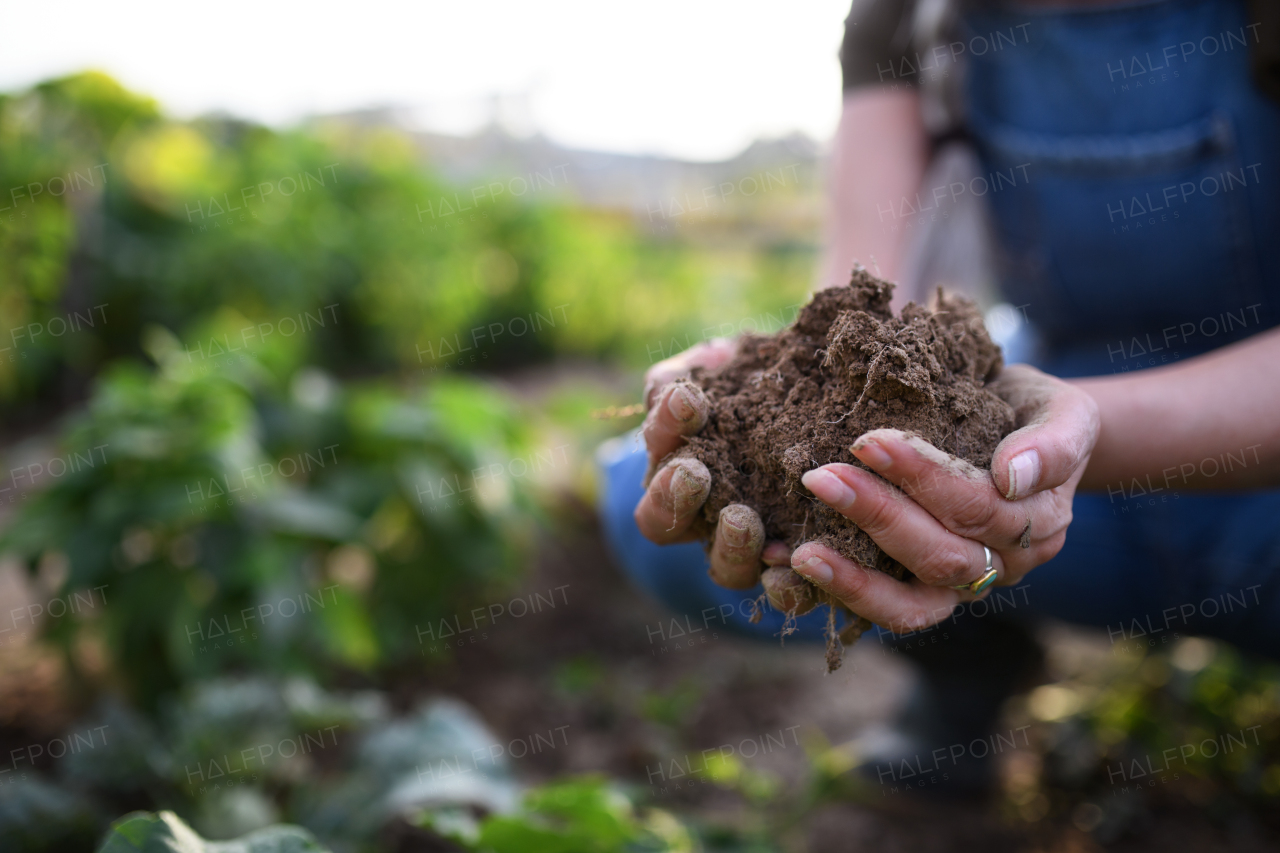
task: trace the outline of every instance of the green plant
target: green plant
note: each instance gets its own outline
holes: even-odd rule
[[[1280,670],[1272,663],[1247,658],[1227,645],[1205,639],[1165,634],[1110,647],[1110,654],[1074,659],[1061,681],[1037,688],[1027,697],[1023,711],[1031,724],[1031,739],[1041,754],[1039,773],[1014,773],[1007,786],[1009,812],[1031,822],[1049,815],[1067,816],[1106,842],[1119,836],[1147,807],[1156,802],[1190,804],[1220,818],[1256,808],[1264,815],[1280,792]]]
[[[125,816],[116,821],[98,849],[98,853],[329,853],[309,833],[299,827],[287,826],[275,826],[260,830],[234,841],[212,842],[204,840],[171,812],[150,813],[137,812]]]
[[[0,188],[14,188],[0,209],[0,408],[16,417],[32,399],[63,406],[104,366],[120,356],[137,356],[147,327],[162,325],[204,359],[215,329],[233,348],[257,351],[273,337],[296,336],[301,359],[339,375],[391,370],[427,373],[514,366],[558,354],[610,356],[645,365],[709,336],[754,329],[777,331],[809,288],[813,249],[796,242],[790,197],[771,193],[742,208],[752,216],[734,240],[681,228],[674,236],[655,236],[628,214],[573,205],[575,174],[555,168],[452,187],[426,169],[413,138],[395,130],[326,120],[282,131],[231,119],[174,120],[157,105],[98,72],[62,77],[0,99]],[[516,180],[535,183],[541,190],[520,195],[490,189]]]
[[[508,463],[531,456],[528,432],[508,400],[474,381],[439,380],[415,392],[371,382],[342,385],[315,369],[295,369],[283,355],[275,373],[261,361],[236,362],[214,371],[188,359],[172,341],[159,334],[151,343],[161,369],[122,365],[103,375],[84,413],[73,417],[58,438],[62,476],[44,478],[18,509],[0,544],[24,558],[32,572],[55,576],[55,597],[95,604],[74,617],[50,620],[46,636],[66,650],[71,671],[86,675],[78,649],[87,639],[106,643],[110,671],[147,707],[188,680],[242,669],[327,674],[336,667],[371,672],[383,665],[436,655],[422,645],[416,627],[463,612],[514,578],[520,545],[529,532],[534,507]]]
[[[428,812],[422,816],[423,825],[475,851],[486,853],[639,853],[643,851],[666,851],[670,853],[684,853],[695,850],[694,835],[668,812],[654,809],[639,813],[627,797],[602,778],[586,776],[549,784],[527,792],[518,810],[512,813],[491,815],[478,822],[460,811]]]

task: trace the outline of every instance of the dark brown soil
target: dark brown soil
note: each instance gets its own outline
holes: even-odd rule
[[[713,481],[700,521],[702,533],[709,539],[723,507],[743,503],[760,513],[767,539],[783,541],[793,548],[807,541],[819,541],[861,564],[902,578],[907,569],[882,551],[864,531],[816,499],[801,483],[803,473],[833,461],[862,466],[849,451],[852,444],[870,429],[893,428],[919,435],[936,447],[985,470],[997,445],[1014,427],[1014,413],[1008,405],[984,387],[1003,367],[999,347],[990,339],[975,304],[965,298],[940,292],[929,309],[910,302],[896,318],[889,310],[893,284],[878,279],[859,266],[848,286],[819,291],[800,313],[794,325],[773,336],[746,336],[735,359],[715,371],[695,370],[690,380],[704,390],[712,407],[706,428],[674,455],[696,457],[708,467]],[[844,631],[843,641],[850,642],[861,632],[855,620]]]

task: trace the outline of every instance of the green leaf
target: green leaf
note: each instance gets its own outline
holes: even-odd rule
[[[204,840],[172,812],[164,811],[157,813],[136,812],[118,819],[96,853],[329,853],[306,830],[295,826],[281,825],[265,828],[233,841],[213,842]]]
[[[448,819],[440,820],[429,813],[423,821],[433,829],[472,849],[489,853],[629,853],[633,851],[684,851],[690,849],[689,833],[667,816],[643,818],[636,813],[630,801],[601,778],[588,776],[553,783],[528,792],[521,809],[514,813],[493,815],[484,821],[475,840],[468,837],[468,833],[458,832]]]

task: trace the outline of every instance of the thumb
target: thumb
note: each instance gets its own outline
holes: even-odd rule
[[[992,477],[998,489],[1007,499],[1015,500],[1062,485],[1083,469],[1097,440],[1100,421],[1096,402],[1083,390],[1025,365],[1014,365],[1005,369],[989,388],[1013,407],[1018,428],[1003,439],[994,452],[992,460]]]

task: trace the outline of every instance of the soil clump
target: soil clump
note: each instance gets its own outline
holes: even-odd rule
[[[888,427],[916,434],[942,450],[986,471],[997,444],[1016,426],[1013,409],[985,387],[1003,368],[1001,350],[990,338],[976,305],[966,298],[939,292],[929,308],[910,302],[896,318],[889,309],[894,286],[857,267],[848,286],[822,290],[802,309],[793,325],[773,336],[744,335],[735,358],[716,370],[694,369],[690,381],[705,391],[711,412],[704,429],[672,456],[698,458],[712,474],[710,493],[697,524],[705,539],[710,538],[722,508],[737,503],[754,508],[764,524],[766,539],[783,541],[793,549],[806,541],[819,541],[863,565],[902,579],[907,571],[852,522],[816,499],[801,483],[803,473],[834,461],[865,467],[852,454],[849,447],[867,431]],[[833,669],[839,665],[841,641],[849,645],[870,623],[853,615],[805,582],[812,603],[795,611],[804,612],[818,602],[832,604],[828,662]],[[844,612],[843,625],[837,625],[837,611]]]

